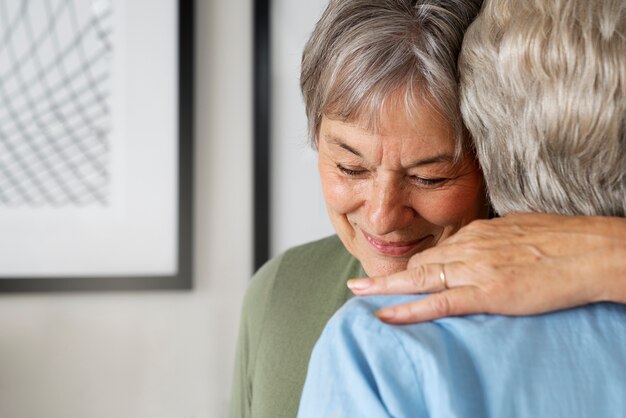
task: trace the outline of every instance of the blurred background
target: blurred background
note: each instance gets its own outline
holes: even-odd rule
[[[270,255],[275,255],[294,245],[323,237],[333,233],[331,224],[327,217],[325,206],[317,173],[317,157],[308,142],[305,112],[299,88],[300,60],[304,45],[328,0],[273,0],[270,7],[272,60],[271,61],[271,86],[272,110],[270,114],[271,120],[271,206]]]
[[[123,292],[0,293],[0,417],[13,418],[95,418],[226,417],[241,301],[248,281],[253,272],[253,104],[253,0],[195,0],[195,72],[193,289],[177,291],[158,290]],[[271,6],[272,65],[271,152],[270,176],[269,253],[275,255],[288,247],[330,234],[316,171],[315,154],[307,144],[305,116],[298,87],[299,64],[302,47],[326,2],[318,0],[275,0]]]

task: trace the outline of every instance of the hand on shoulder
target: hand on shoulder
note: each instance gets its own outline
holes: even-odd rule
[[[420,322],[448,316],[484,313],[511,315],[533,315],[600,301],[626,302],[626,219],[614,217],[566,216],[547,214],[511,214],[501,218],[473,222],[439,245],[414,256],[410,261],[406,271],[383,277],[351,280],[348,285],[356,295],[404,293],[434,293],[419,301],[382,309],[376,314],[384,321],[398,323]]]

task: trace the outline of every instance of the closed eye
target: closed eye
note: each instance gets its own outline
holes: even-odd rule
[[[411,176],[410,178],[412,182],[425,186],[433,186],[441,184],[448,180],[449,179],[443,178],[427,178],[416,176]]]
[[[357,170],[351,169],[343,166],[339,164],[337,164],[337,168],[344,174],[348,176],[354,177],[363,175],[368,171],[366,170],[359,169]]]

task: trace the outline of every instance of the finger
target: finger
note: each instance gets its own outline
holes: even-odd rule
[[[484,308],[486,305],[483,300],[483,295],[481,291],[475,287],[465,286],[434,294],[421,300],[400,305],[383,308],[376,312],[376,316],[385,322],[397,324],[405,324],[429,321],[445,317],[465,315],[485,312]]]
[[[439,263],[446,264],[470,259],[475,256],[476,249],[468,245],[460,245],[456,244],[452,245],[446,245],[442,244],[435,247],[430,248],[411,257],[407,265],[407,269],[417,268],[420,264],[434,264]]]
[[[386,276],[382,276],[365,279],[352,279],[348,281],[347,286],[357,295],[382,294],[417,293],[426,293],[444,290],[444,285],[440,277],[441,273],[442,264],[423,264],[415,268],[396,273]],[[446,282],[451,286],[447,276],[447,268],[446,271]]]

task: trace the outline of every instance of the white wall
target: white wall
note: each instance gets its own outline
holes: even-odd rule
[[[275,255],[294,245],[306,242],[332,234],[333,230],[327,216],[317,171],[317,155],[308,145],[305,111],[299,88],[299,75],[302,50],[328,0],[272,0],[272,92],[273,96],[272,125],[272,216],[271,220],[272,234],[271,253]]]
[[[209,1],[197,0],[197,24],[195,240],[194,290],[189,292],[85,293],[70,294],[0,295],[0,418],[198,418],[226,417],[234,350],[241,297],[250,274],[251,258],[251,2],[247,0]]]

